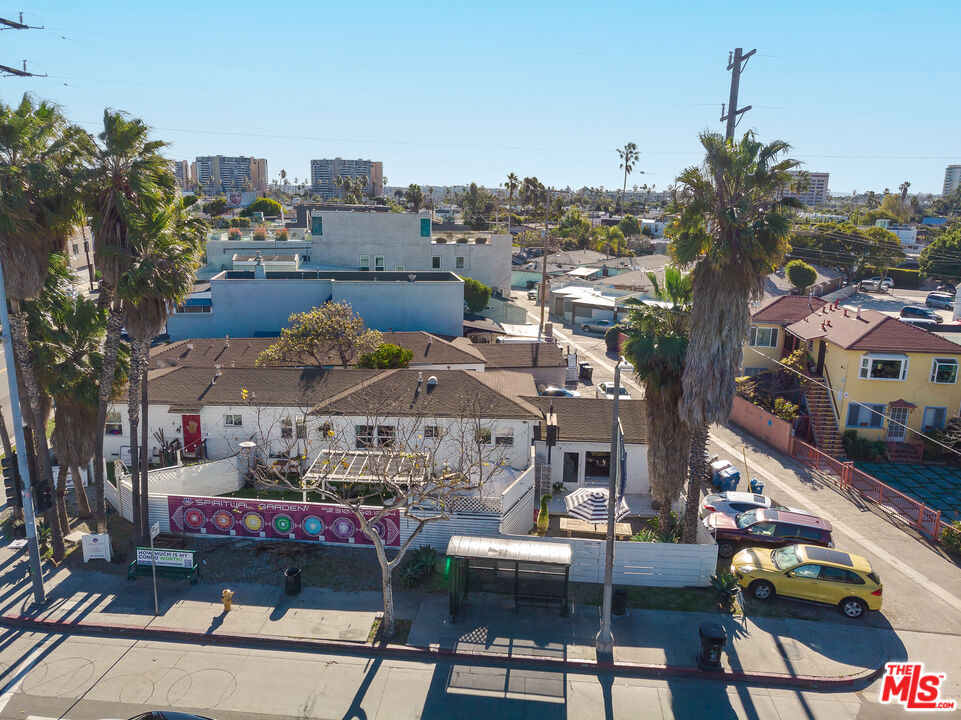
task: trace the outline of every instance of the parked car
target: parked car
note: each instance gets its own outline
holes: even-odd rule
[[[901,318],[906,318],[932,320],[937,323],[943,322],[943,318],[931,309],[921,306],[909,305],[902,308],[899,314]]]
[[[890,277],[873,276],[870,280],[876,283],[880,286],[886,287],[888,289],[894,289],[894,280]]]
[[[699,513],[701,518],[706,517],[712,513],[717,512],[734,515],[751,510],[764,509],[785,510],[796,513],[809,514],[804,510],[782,506],[773,502],[770,497],[760,494],[735,491],[726,491],[718,493],[711,494],[704,498]]]
[[[765,548],[752,548],[739,551],[732,560],[731,568],[739,583],[753,598],[766,601],[778,595],[837,606],[844,615],[853,618],[861,618],[867,610],[881,610],[883,587],[879,577],[865,558],[837,550],[811,545],[797,544],[773,550]]]
[[[956,288],[954,284],[947,282],[942,281],[938,285],[935,290],[938,292],[944,292],[953,295],[956,293]]]
[[[940,320],[936,321],[931,319],[920,318],[902,317],[898,319],[900,322],[919,327],[928,331],[934,331],[938,326]]]
[[[713,533],[718,545],[718,555],[727,558],[732,557],[742,546],[779,547],[800,542],[832,547],[832,526],[828,521],[812,515],[791,512],[784,510],[761,509],[747,511],[734,516],[718,512],[708,515],[702,522]]]
[[[887,292],[890,288],[886,285],[873,279],[866,279],[859,282],[859,290],[866,292]]]
[[[531,289],[527,291],[527,298],[532,301],[538,299],[538,291],[535,287],[535,289]]]
[[[549,386],[540,391],[538,394],[545,397],[559,397],[580,398],[582,394],[578,391],[554,386]]]
[[[948,309],[953,310],[955,303],[955,295],[945,292],[933,292],[928,294],[925,301],[925,305],[930,308]]]
[[[614,322],[610,320],[590,320],[582,324],[582,329],[584,332],[605,333],[608,329],[614,325]]]
[[[596,395],[598,398],[609,399],[614,399],[615,387],[613,382],[600,382],[596,388]],[[630,395],[624,386],[619,386],[619,395],[620,399],[630,399]]]

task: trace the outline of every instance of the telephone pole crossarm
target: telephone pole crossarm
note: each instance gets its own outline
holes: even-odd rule
[[[731,84],[729,100],[726,115],[724,105],[722,105],[722,112],[721,121],[726,123],[725,137],[729,140],[733,140],[735,128],[740,117],[753,107],[749,105],[743,108],[737,108],[740,75],[746,65],[748,59],[757,52],[755,48],[744,55],[742,48],[737,48],[730,54],[727,69],[731,71]]]

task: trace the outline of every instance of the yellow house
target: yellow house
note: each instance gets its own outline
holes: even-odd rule
[[[822,299],[803,296],[783,295],[768,300],[752,312],[751,325],[747,342],[744,347],[740,374],[752,376],[776,366],[776,361],[790,354],[797,346],[797,339],[786,332],[786,327],[800,320],[827,304]]]
[[[830,407],[833,422],[839,431],[854,429],[869,439],[880,439],[892,444],[892,450],[900,449],[910,455],[919,456],[920,439],[916,433],[943,428],[947,419],[961,414],[961,385],[959,381],[960,345],[928,331],[875,311],[849,309],[828,304],[786,327],[787,334],[806,344],[812,359],[814,380],[827,386],[830,403],[824,403],[824,415]],[[812,405],[809,391],[809,402],[813,423],[817,403]],[[904,442],[916,447],[906,450]]]

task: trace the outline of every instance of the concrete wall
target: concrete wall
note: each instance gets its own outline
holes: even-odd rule
[[[564,478],[564,453],[576,453],[578,457],[578,470],[576,482],[567,484],[566,489],[571,490],[585,485],[585,456],[587,452],[610,452],[610,443],[596,443],[576,441],[563,441],[557,443],[551,450],[550,475],[552,482],[562,482]],[[627,477],[625,494],[648,494],[650,491],[647,462],[647,445],[627,444]],[[547,464],[548,449],[543,441],[534,441],[537,464]]]
[[[443,335],[459,336],[463,335],[463,282],[458,279],[375,282],[373,273],[370,280],[290,279],[229,279],[216,277],[211,279],[212,313],[175,313],[168,319],[167,328],[172,340],[191,338],[234,336],[249,337],[262,333],[277,333],[287,325],[289,316],[293,313],[306,311],[329,300],[349,302],[371,328],[384,331],[421,330]]]
[[[792,432],[792,424],[741,398],[735,396],[733,409],[730,419],[732,423],[741,427],[756,437],[763,440],[780,451],[787,454],[791,454]]]

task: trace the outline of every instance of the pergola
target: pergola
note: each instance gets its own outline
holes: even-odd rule
[[[573,552],[569,543],[513,539],[498,537],[454,536],[450,538],[447,549],[449,564],[450,614],[455,619],[471,589],[514,594],[515,608],[521,605],[538,605],[559,606],[563,617],[569,613],[569,575]]]
[[[425,477],[429,469],[429,454],[383,451],[352,451],[322,450],[313,461],[304,476],[309,481],[313,481],[323,486],[328,482],[361,482],[374,483],[388,481],[403,484]]]

